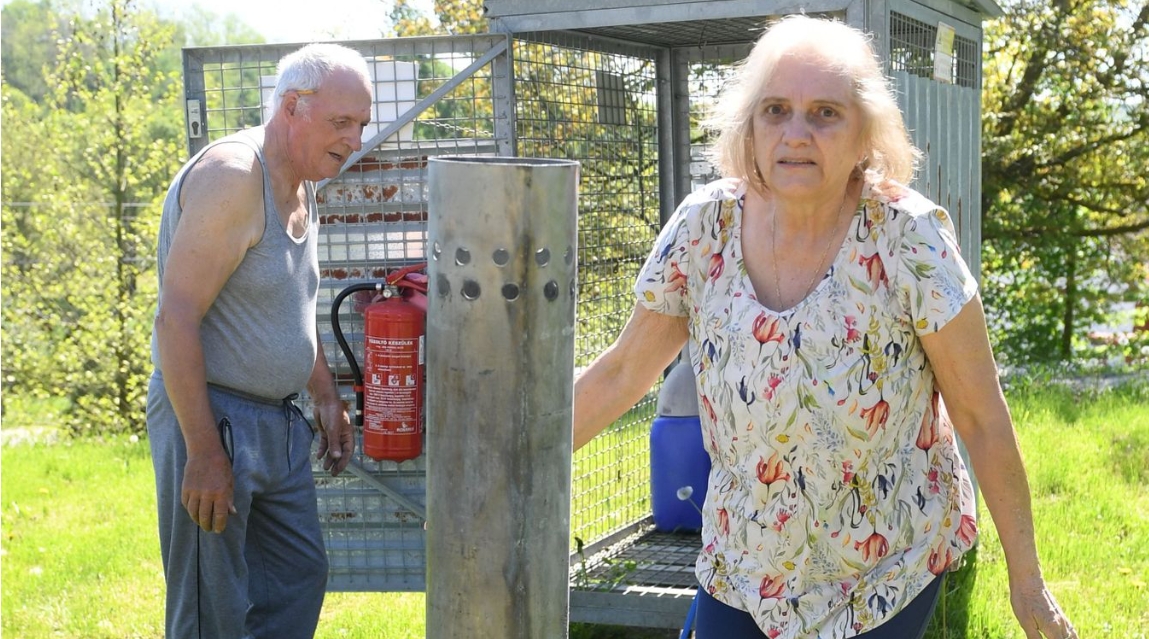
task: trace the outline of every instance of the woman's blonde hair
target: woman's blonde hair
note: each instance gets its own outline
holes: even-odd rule
[[[867,153],[859,167],[874,184],[890,179],[903,183],[911,182],[920,154],[911,141],[893,91],[867,36],[863,32],[837,21],[793,15],[785,17],[768,27],[753,48],[749,56],[738,64],[735,74],[722,90],[703,126],[718,133],[718,137],[709,152],[709,159],[723,177],[741,178],[755,184],[760,183],[754,159],[752,120],[763,88],[770,80],[780,60],[796,52],[814,52],[852,81],[854,99],[863,113],[862,147]]]

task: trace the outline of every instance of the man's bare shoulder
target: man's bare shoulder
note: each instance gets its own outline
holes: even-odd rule
[[[203,203],[214,210],[227,203],[238,205],[245,212],[262,201],[263,191],[262,169],[255,150],[246,144],[222,141],[208,148],[186,175],[180,193],[181,206],[186,210]]]
[[[188,186],[193,182],[205,181],[217,188],[221,186],[238,187],[249,183],[254,187],[262,187],[262,170],[258,159],[254,150],[245,144],[224,142],[216,144],[209,148],[199,160],[189,171],[185,181]]]
[[[245,144],[223,143],[210,147],[186,175],[180,193],[180,203],[184,218],[200,219],[219,231],[239,231],[246,247],[254,244],[263,233],[263,188],[262,169],[254,150]]]

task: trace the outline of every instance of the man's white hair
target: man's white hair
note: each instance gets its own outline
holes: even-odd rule
[[[345,46],[328,43],[316,43],[307,45],[281,58],[277,70],[277,81],[271,103],[271,117],[278,113],[283,104],[283,96],[289,91],[316,91],[327,77],[337,70],[348,70],[356,73],[363,78],[365,84],[370,84],[370,76],[367,62],[361,53]]]

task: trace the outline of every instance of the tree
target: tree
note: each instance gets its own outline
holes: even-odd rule
[[[44,67],[54,62],[58,49],[56,33],[66,34],[67,24],[63,25],[63,33],[58,23],[58,16],[68,11],[58,12],[50,2],[32,2],[28,0],[16,0],[3,6],[0,22],[0,58],[3,62],[3,79],[7,85],[18,90],[35,102],[41,102],[49,91]],[[74,1],[72,13],[78,12],[78,3]]]
[[[89,285],[82,277],[78,256],[101,256],[98,244],[90,242],[91,236],[83,231],[89,225],[84,212],[72,209],[70,204],[97,197],[69,175],[67,163],[48,149],[61,122],[45,115],[43,107],[6,82],[2,85],[2,185],[3,194],[2,275],[3,296],[2,325],[3,399],[6,411],[13,393],[40,398],[62,393],[57,354],[68,340],[75,322],[74,290],[85,291]]]
[[[580,366],[607,347],[621,329],[633,307],[632,284],[659,231],[657,124],[653,60],[538,42],[517,41],[514,46],[517,152],[530,157],[580,159],[579,214],[579,323],[576,349]],[[438,25],[403,0],[398,0],[391,16],[398,35],[487,32],[479,0],[435,0]],[[451,104],[436,105],[434,119],[452,121]],[[489,105],[489,100],[460,101],[461,109],[470,103]],[[475,119],[489,122],[490,114]]]
[[[221,17],[197,5],[192,5],[184,9],[176,26],[175,42],[182,42],[189,47],[200,47],[233,44],[259,44],[265,41],[264,37],[234,14]]]
[[[151,13],[137,11],[130,0],[109,0],[91,17],[74,16],[54,35],[59,52],[46,77],[49,90],[40,106],[6,85],[4,95],[4,343],[4,391],[66,394],[72,403],[69,425],[76,430],[140,430],[149,364],[148,340],[155,299],[154,245],[159,200],[183,156],[178,74],[168,70],[174,29]],[[28,361],[25,353],[41,354],[39,361]]]
[[[1145,297],[1149,265],[1149,136],[1149,2],[1132,0],[1010,0],[1004,4],[1005,16],[986,24],[983,105],[983,231],[986,304],[994,337],[1006,359],[1019,364],[1077,358],[1087,346],[1084,329],[1107,314],[1114,299]]]
[[[483,33],[487,32],[486,20],[483,16],[482,0],[434,0],[434,13],[437,18],[437,25],[417,8],[410,5],[409,0],[396,0],[390,15],[395,33],[400,37],[425,35],[448,34],[453,35]]]

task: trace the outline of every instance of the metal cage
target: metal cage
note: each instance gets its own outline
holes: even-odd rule
[[[426,260],[428,159],[442,155],[517,156],[579,160],[577,367],[585,366],[615,338],[634,307],[632,284],[661,227],[682,197],[715,176],[703,153],[708,142],[697,123],[734,65],[747,54],[768,19],[797,11],[830,15],[871,32],[893,78],[915,142],[927,157],[915,186],[952,210],[963,249],[976,274],[979,242],[980,18],[998,13],[989,0],[974,4],[819,0],[802,4],[743,0],[682,1],[588,0],[574,10],[558,0],[486,0],[491,34],[341,42],[362,52],[372,69],[376,90],[372,127],[340,176],[319,185],[321,285],[318,319],[325,353],[348,400],[352,399],[350,368],[331,333],[329,306],[341,289]],[[618,423],[575,454],[571,506],[571,620],[653,627],[680,627],[695,588],[692,565],[700,543],[697,534],[654,533],[650,524],[649,426],[655,415],[656,387]],[[315,468],[321,518],[330,562],[329,589],[340,591],[417,591],[425,589],[425,457],[402,463],[372,461],[358,450],[349,471],[336,480]],[[277,61],[299,45],[257,45],[185,49],[184,62],[189,152],[195,153],[211,140],[263,121]],[[362,318],[350,300],[341,307],[340,323],[353,351],[362,354]],[[952,51],[937,46],[939,28],[954,30]]]

